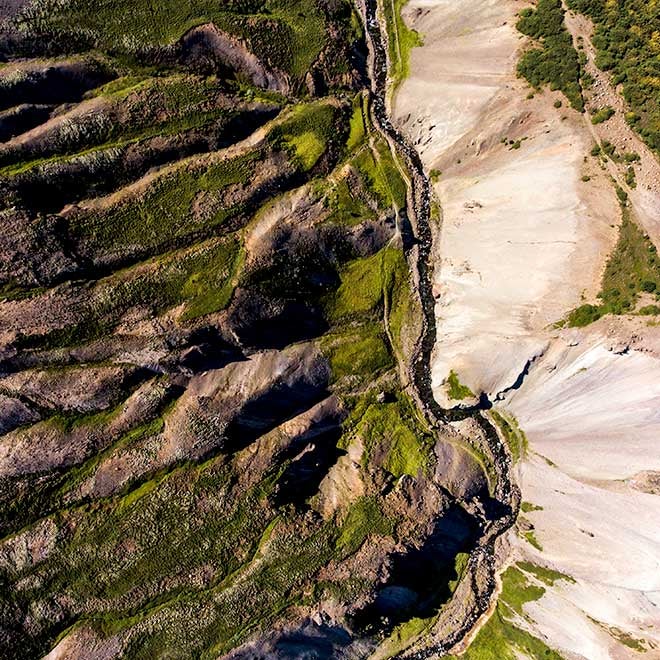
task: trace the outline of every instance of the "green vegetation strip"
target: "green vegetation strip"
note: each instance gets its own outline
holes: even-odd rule
[[[514,461],[516,462],[525,457],[528,450],[528,441],[524,432],[520,428],[516,419],[509,413],[492,409],[488,414],[497,425],[506,441]]]
[[[562,580],[571,583],[575,583],[574,578],[561,572],[545,567],[540,566],[527,561],[517,563],[517,567],[523,571],[532,575],[539,580],[549,586],[553,586],[557,581]]]
[[[92,209],[78,214],[71,221],[71,232],[80,240],[85,240],[102,252],[139,248],[144,250],[153,249],[170,241],[183,238],[198,229],[199,223],[192,214],[193,203],[198,195],[206,193],[220,194],[233,184],[240,184],[253,176],[257,163],[266,155],[256,150],[247,154],[229,159],[209,162],[204,159],[196,159],[189,163],[184,163],[165,173],[158,175],[154,181],[149,183],[145,192],[120,201],[106,209],[99,211]],[[209,209],[205,224],[207,228],[219,224],[240,211],[240,204],[207,204]]]
[[[385,0],[380,4],[385,20],[388,44],[389,66],[389,74],[395,90],[399,83],[409,76],[410,70],[410,56],[413,48],[423,45],[422,37],[417,32],[406,25],[401,13],[408,0]]]
[[[660,86],[660,60],[658,56],[660,49],[660,14],[656,3],[645,0],[568,0],[569,7],[588,16],[594,21],[596,28],[593,42],[597,50],[596,66],[612,73],[614,84],[622,84],[624,96],[632,111],[626,115],[627,121],[637,130],[650,147],[660,153],[660,104],[658,100],[658,90]]]
[[[627,314],[635,312],[641,315],[660,315],[660,306],[656,303],[660,297],[660,263],[656,247],[631,218],[629,209],[624,208],[618,243],[608,261],[603,277],[601,290],[598,296],[602,302],[597,305],[585,304],[570,313],[567,320],[570,326],[582,327],[597,320],[606,314]],[[643,295],[655,301],[636,309],[639,299]]]
[[[577,52],[573,46],[571,37],[564,25],[564,11],[560,0],[539,0],[536,9],[528,8],[521,11],[517,27],[519,31],[537,40],[538,45],[523,53],[518,65],[518,73],[527,79],[532,86],[538,89],[547,83],[553,90],[561,90],[574,108],[580,112],[584,111],[584,101],[582,95],[580,80],[581,71]]]

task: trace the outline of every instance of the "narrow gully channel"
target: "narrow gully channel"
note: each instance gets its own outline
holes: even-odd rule
[[[356,0],[364,21],[367,41],[371,56],[368,69],[370,81],[370,106],[374,125],[397,151],[410,173],[409,207],[401,211],[401,230],[406,255],[418,274],[418,292],[423,316],[420,340],[411,360],[411,379],[418,399],[431,426],[438,428],[449,422],[472,417],[484,434],[497,479],[493,494],[499,505],[496,517],[485,520],[480,541],[471,554],[463,580],[469,581],[475,598],[474,605],[467,615],[463,615],[459,625],[436,625],[435,629],[448,630],[441,637],[434,640],[432,647],[406,653],[400,656],[420,660],[446,653],[453,647],[465,640],[479,620],[489,609],[497,588],[496,577],[495,545],[498,538],[514,525],[519,510],[520,492],[512,477],[512,458],[492,424],[481,413],[489,404],[466,409],[444,409],[437,403],[432,390],[431,367],[432,353],[436,339],[435,302],[432,290],[432,268],[431,264],[432,236],[430,225],[432,192],[430,183],[418,152],[393,124],[388,113],[386,99],[388,75],[388,63],[382,31],[378,16],[377,0]],[[447,622],[457,621],[456,612],[462,605],[451,600],[441,611],[439,618]]]

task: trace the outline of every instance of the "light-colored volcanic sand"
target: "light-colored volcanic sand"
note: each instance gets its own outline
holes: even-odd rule
[[[625,479],[645,470],[660,470],[660,358],[652,349],[660,347],[660,328],[645,326],[643,319],[639,320],[639,327],[633,327],[624,319],[605,317],[585,330],[575,329],[564,330],[530,372],[521,388],[508,396],[505,403],[516,416],[521,426],[530,437],[539,437],[541,444],[533,448],[544,453],[563,470],[580,479],[605,480]],[[581,462],[576,462],[576,456],[584,457]]]
[[[515,30],[516,13],[527,4],[510,0],[411,0],[404,11],[407,22],[422,33],[425,45],[413,51],[410,78],[402,84],[394,100],[394,112],[402,128],[416,144],[428,169],[441,171],[435,187],[442,209],[442,224],[436,237],[435,289],[438,337],[433,368],[436,396],[443,405],[448,403],[443,382],[451,368],[476,392],[483,390],[517,417],[530,442],[530,457],[518,467],[523,499],[544,507],[522,515],[533,524],[542,552],[523,539],[513,538],[514,556],[547,565],[574,577],[576,582],[557,581],[540,600],[524,605],[529,622],[519,621],[568,658],[660,658],[660,327],[647,327],[645,318],[606,318],[584,330],[554,330],[552,324],[585,301],[594,301],[608,254],[616,242],[620,211],[609,176],[589,154],[595,135],[603,140],[606,125],[594,131],[589,119],[573,111],[560,93],[546,91],[527,100],[529,89],[515,74],[518,50],[525,42]],[[637,214],[654,241],[652,209],[660,207],[650,176],[641,173],[639,190],[631,196]],[[621,145],[640,145],[633,135],[620,135]],[[644,171],[653,173],[654,166],[644,153]],[[643,656],[633,649],[636,639],[647,649]],[[516,150],[507,141],[522,141]]]
[[[521,7],[520,3],[489,0],[447,2],[443,0],[410,0],[405,15],[424,36],[425,45],[412,53],[411,78],[403,83],[395,98],[395,114],[406,132],[417,143],[427,168],[442,171],[435,188],[442,206],[443,223],[436,264],[435,287],[438,298],[438,345],[433,372],[437,391],[452,367],[473,391],[485,390],[493,395],[513,384],[527,362],[545,348],[545,328],[579,305],[582,292],[591,297],[596,293],[605,256],[616,239],[615,226],[620,220],[617,202],[605,174],[584,159],[594,141],[581,116],[571,109],[552,107],[559,94],[547,92],[528,100],[528,86],[516,78],[515,67],[521,41],[515,27],[515,14]],[[501,141],[521,141],[518,150]],[[587,183],[580,181],[586,172],[593,178]]]
[[[655,327],[631,327],[625,319],[604,319],[587,329],[563,331],[531,371],[521,388],[507,397],[504,405],[513,412],[526,432],[534,454],[521,467],[522,498],[544,509],[523,514],[535,526],[534,535],[543,548],[542,553],[519,539],[519,551],[530,561],[551,566],[575,578],[577,584],[557,583],[540,601],[526,606],[526,612],[533,618],[536,630],[549,638],[553,645],[590,659],[635,657],[629,648],[618,645],[608,626],[645,642],[649,650],[644,658],[660,658],[660,497],[640,489],[635,476],[646,471],[660,473],[660,334]]]
[[[402,119],[426,162],[430,163],[473,127],[484,106],[500,89],[515,61],[516,36],[514,30],[502,24],[510,13],[505,3],[478,1],[468,8],[465,1],[443,0],[411,0],[404,9],[405,19],[426,36],[424,46],[413,51],[410,77],[404,81],[401,91],[397,95],[394,109],[398,117]]]

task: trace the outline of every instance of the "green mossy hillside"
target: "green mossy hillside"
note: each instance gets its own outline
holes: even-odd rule
[[[385,209],[389,207],[400,209],[405,206],[407,189],[405,181],[387,143],[381,136],[373,138],[368,147],[363,149],[353,158],[352,163],[364,179],[370,189],[376,197],[380,208]]]
[[[339,443],[340,447],[347,448],[355,437],[359,437],[364,447],[362,460],[365,467],[375,461],[391,474],[398,478],[406,474],[417,478],[432,466],[432,449],[434,442],[433,437],[408,397],[402,393],[391,393],[384,402],[376,400],[372,394],[364,396],[356,402],[344,426],[344,434]]]
[[[261,145],[241,155],[225,157],[221,155],[200,156],[179,162],[143,182],[135,192],[131,191],[100,209],[94,207],[76,212],[70,220],[70,231],[75,240],[83,244],[85,250],[103,254],[106,261],[116,253],[143,254],[172,247],[195,237],[205,237],[232,218],[256,211],[264,193],[275,189],[298,174],[306,174],[331,146],[331,141],[341,139],[342,132],[338,129],[339,107],[324,101],[296,107],[280,124],[273,126],[269,135],[270,146]],[[267,190],[251,192],[247,184],[260,182]]]
[[[331,27],[341,28],[343,38],[348,45],[359,37],[348,0],[322,4],[311,0],[229,0],[218,3],[211,0],[190,0],[184,3],[174,0],[164,0],[156,6],[144,0],[102,0],[98,3],[87,0],[74,0],[66,3],[45,3],[43,10],[36,7],[22,14],[22,28],[65,47],[73,45],[92,47],[137,61],[156,49],[170,46],[195,26],[211,23],[229,34],[244,40],[252,52],[272,69],[284,72],[300,83],[325,48],[333,45],[330,35]],[[349,70],[348,53],[339,47],[331,51],[338,60],[331,65],[339,72]]]
[[[407,264],[401,250],[393,247],[385,247],[374,255],[349,261],[339,270],[340,284],[337,290],[325,298],[326,315],[335,328],[324,340],[323,344],[329,356],[333,377],[337,380],[347,376],[362,379],[369,379],[394,365],[402,350],[403,333],[411,315],[411,296]]]
[[[32,149],[7,157],[7,209],[19,232],[43,231],[45,264],[23,263],[24,280],[6,281],[3,291],[26,307],[26,332],[13,341],[9,364],[14,371],[83,368],[102,361],[128,365],[136,381],[120,388],[112,409],[92,415],[62,415],[58,396],[13,433],[24,473],[0,481],[2,549],[0,609],[7,616],[8,656],[41,657],[76,630],[117,646],[117,653],[137,660],[169,657],[216,658],[330,603],[340,613],[371,602],[388,582],[392,565],[426,545],[440,512],[457,516],[458,540],[447,538],[441,565],[421,589],[425,602],[398,631],[405,636],[457,587],[473,540],[473,521],[442,488],[435,470],[437,437],[405,390],[406,359],[416,344],[417,304],[397,222],[407,198],[407,177],[387,141],[370,125],[367,93],[348,95],[357,78],[359,22],[350,0],[191,0],[185,3],[70,0],[32,4],[20,16],[29,54],[89,50],[113,68],[117,78],[71,99],[68,112],[99,110],[79,122],[62,121],[62,142],[32,141]],[[198,59],[181,35],[207,22],[241,39],[273,76],[280,94],[256,90],[249,72],[226,71],[207,51]],[[398,0],[388,21],[397,33],[397,76],[405,75],[408,53],[417,38],[402,22]],[[49,210],[29,206],[22,183],[63,189]],[[120,169],[96,160],[111,150],[136,165]],[[32,445],[50,452],[45,467],[29,462]],[[361,494],[341,492],[345,467]],[[432,488],[432,502],[417,506],[417,493]],[[62,180],[72,181],[81,193],[69,194]]]
[[[114,330],[125,314],[139,310],[157,315],[178,306],[183,306],[179,318],[184,322],[224,309],[230,301],[243,260],[240,236],[233,235],[223,239],[210,239],[191,248],[162,255],[141,264],[117,272],[96,282],[92,287],[86,300],[75,309],[75,321],[46,333],[25,338],[21,344],[34,348],[47,348],[76,345],[105,336]]]
[[[178,165],[170,171],[160,174],[136,195],[127,195],[103,209],[86,209],[73,216],[70,222],[70,230],[73,237],[107,259],[115,252],[134,250],[145,253],[167,246],[199,230],[201,220],[192,216],[193,203],[199,195],[206,195],[210,202],[230,186],[242,184],[253,176],[258,163],[267,155],[258,149],[243,155],[228,159],[213,159],[209,162],[206,158]],[[232,204],[230,199],[226,203],[204,204],[204,221],[202,225],[206,230],[222,223],[233,215],[241,212],[241,203]]]
[[[231,120],[242,116],[249,122],[248,108],[222,93],[218,78],[204,77],[181,73],[149,77],[147,75],[122,77],[91,93],[105,102],[99,106],[97,101],[90,103],[88,112],[71,114],[60,127],[51,129],[48,139],[3,152],[0,156],[0,174],[8,176],[20,174],[38,166],[69,161],[74,157],[87,156],[96,151],[121,148],[158,136],[164,137],[204,130],[210,135],[220,136],[230,125]],[[276,104],[263,105],[275,110]]]

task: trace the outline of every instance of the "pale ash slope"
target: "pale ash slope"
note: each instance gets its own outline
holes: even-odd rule
[[[438,389],[452,367],[475,392],[481,389],[494,394],[512,385],[526,364],[544,349],[546,342],[544,328],[580,304],[580,293],[596,294],[603,257],[614,242],[619,215],[616,199],[601,170],[587,172],[594,178],[587,185],[580,180],[590,166],[584,163],[593,142],[580,116],[570,109],[552,107],[559,93],[527,100],[528,87],[514,75],[521,36],[515,31],[516,12],[523,6],[513,2],[413,2],[405,11],[415,27],[426,36],[424,47],[412,51],[411,79],[403,83],[395,101],[395,112],[406,131],[417,141],[427,168],[442,171],[436,186],[443,214],[435,283],[438,300],[438,345],[433,374]],[[518,149],[501,141],[521,141]]]
[[[530,360],[521,388],[502,395],[503,405],[517,416],[531,443],[530,457],[519,468],[523,499],[544,508],[524,514],[542,550],[512,535],[512,561],[524,558],[574,576],[576,583],[560,580],[538,601],[524,605],[532,631],[569,658],[660,658],[660,488],[660,446],[657,441],[660,430],[660,331],[642,319],[604,319],[584,330],[553,331],[550,325],[585,300],[594,299],[608,252],[615,242],[620,213],[608,176],[588,155],[595,134],[606,137],[606,124],[594,130],[587,119],[568,109],[559,93],[545,92],[528,101],[528,87],[514,76],[518,49],[524,42],[515,29],[516,13],[527,4],[513,2],[412,0],[405,11],[409,23],[425,35],[425,46],[413,51],[411,79],[402,84],[394,108],[406,132],[416,140],[428,168],[442,171],[436,186],[444,217],[437,241],[436,277],[438,336],[435,366],[436,396],[447,400],[443,381],[451,368],[475,391],[484,390],[493,398],[513,384]],[[653,209],[660,209],[657,191],[643,174],[637,192],[631,196],[635,213],[655,241]],[[655,167],[631,133],[615,136],[619,147],[633,146],[642,154],[645,171]],[[521,141],[518,150],[501,139]],[[561,109],[552,107],[557,98],[563,101]]]
[[[576,578],[575,585],[560,581],[543,599],[527,606],[538,630],[559,647],[589,659],[639,657],[629,648],[616,643],[625,633],[629,644],[647,651],[644,658],[660,658],[660,489],[656,478],[660,475],[660,449],[657,442],[660,429],[660,341],[657,328],[623,319],[604,318],[586,330],[563,330],[529,374],[522,387],[507,398],[504,405],[515,414],[528,436],[533,452],[520,468],[523,497],[543,509],[525,514],[534,526],[534,535],[543,551],[517,540],[518,552],[538,563],[549,564]]]

